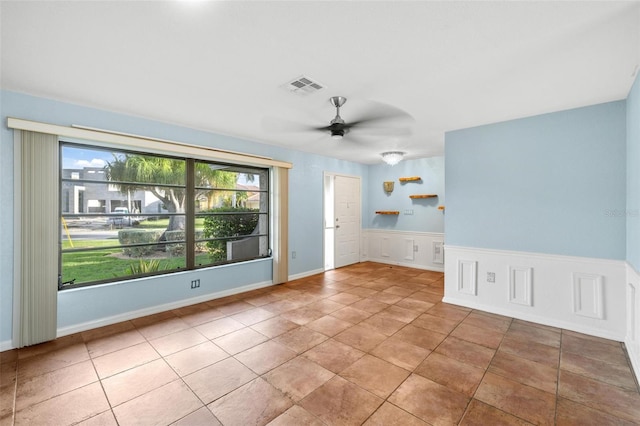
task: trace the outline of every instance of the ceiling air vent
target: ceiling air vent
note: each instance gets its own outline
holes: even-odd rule
[[[308,95],[316,92],[324,88],[322,84],[309,78],[304,76],[300,76],[284,85],[288,90],[297,94],[304,95]]]

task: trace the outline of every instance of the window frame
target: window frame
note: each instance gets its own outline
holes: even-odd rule
[[[72,282],[63,286],[63,255],[67,253],[92,251],[108,248],[121,248],[153,245],[158,243],[123,244],[118,241],[116,245],[105,247],[74,249],[63,249],[64,234],[59,232],[58,259],[58,291],[70,289],[133,280],[144,277],[168,275],[180,272],[200,270],[261,259],[273,258],[272,251],[272,212],[273,196],[271,184],[273,166],[262,166],[222,161],[212,158],[200,158],[174,152],[170,154],[156,152],[150,149],[140,150],[129,147],[68,138],[58,138],[60,163],[59,167],[60,175],[58,180],[59,198],[58,214],[61,220],[71,217],[102,217],[115,218],[119,216],[111,212],[95,213],[84,212],[74,213],[64,213],[63,200],[63,184],[70,181],[103,185],[106,192],[114,183],[110,180],[73,179],[73,177],[63,178],[63,146],[124,154],[142,155],[185,161],[185,184],[149,184],[148,186],[180,187],[186,191],[186,199],[184,203],[184,213],[172,213],[164,212],[153,215],[160,217],[185,216],[185,240],[165,241],[161,243],[165,246],[178,243],[185,245],[185,266],[173,269],[121,276],[76,284]],[[194,220],[201,215],[217,216],[222,214],[196,212],[195,183],[195,163],[201,163],[222,166],[221,168],[242,169],[258,174],[266,180],[258,191],[264,198],[265,210],[258,208],[257,215],[266,217],[266,221],[258,234],[204,238],[196,239],[197,231]],[[248,238],[262,238],[266,243],[266,250],[263,255],[258,251],[258,256],[249,258],[225,260],[204,264],[197,264],[195,258],[196,243],[218,240],[232,240],[239,237]],[[232,188],[215,188],[211,187],[210,191],[219,190],[234,192],[250,192],[247,190]],[[236,213],[223,213],[227,215],[236,215],[247,214],[246,211]],[[115,184],[139,183],[122,181]],[[129,217],[134,216],[130,210]]]

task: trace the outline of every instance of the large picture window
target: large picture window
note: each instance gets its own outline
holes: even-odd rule
[[[244,261],[270,256],[269,237],[269,169],[105,148],[66,142],[60,142],[60,246],[59,289],[64,289]]]

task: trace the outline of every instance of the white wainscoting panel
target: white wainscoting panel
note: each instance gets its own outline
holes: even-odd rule
[[[432,262],[435,264],[444,265],[444,242],[440,241],[434,241],[433,244],[433,258]]]
[[[626,262],[622,261],[476,248],[445,245],[445,302],[451,303],[547,325],[619,341],[625,341],[627,323],[625,301],[627,297]],[[459,291],[459,261],[477,261],[477,287],[475,295]],[[581,293],[579,311],[574,310],[574,277],[580,277],[578,288]],[[489,276],[496,281],[490,283]]]
[[[512,303],[527,306],[533,306],[533,268],[529,267],[524,267],[510,266],[509,271],[509,301]]]
[[[361,261],[370,261],[444,272],[444,264],[436,262],[439,256],[444,260],[442,247],[444,243],[444,234],[440,233],[418,232],[372,229],[364,229],[362,233],[362,242],[363,246]],[[440,247],[440,254],[435,253],[435,247]]]
[[[603,277],[602,275],[573,272],[573,310],[576,315],[600,319],[604,319],[603,304]]]
[[[459,259],[457,271],[458,284],[457,289],[459,293],[467,294],[476,296],[477,292],[477,261]]]
[[[627,322],[625,344],[626,349],[637,379],[640,381],[640,275],[631,265],[627,263]]]
[[[414,250],[415,246],[414,239],[405,238],[404,241],[404,260],[413,261],[415,260]]]
[[[391,256],[391,239],[387,237],[379,238],[379,242],[380,248],[378,252],[379,252],[381,257],[386,258],[392,257]]]

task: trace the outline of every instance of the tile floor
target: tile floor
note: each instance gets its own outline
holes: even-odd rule
[[[621,343],[441,303],[443,292],[443,274],[373,263],[363,263],[284,284],[64,337],[47,344],[1,353],[0,425],[243,425],[421,425],[574,424],[579,425],[640,424],[640,394]]]

